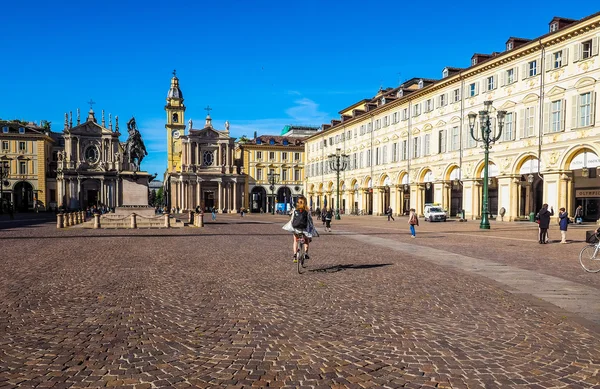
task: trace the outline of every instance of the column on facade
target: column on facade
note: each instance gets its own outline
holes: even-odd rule
[[[178,207],[179,205],[180,210],[183,210],[185,205],[184,204],[184,182],[182,179],[180,182],[179,180],[179,185],[178,192],[180,197],[179,198]]]
[[[384,192],[382,188],[383,187],[373,187],[373,209],[372,211],[373,215],[381,215],[382,213],[383,200]]]
[[[414,191],[411,187],[411,191],[415,194],[410,198],[414,198],[414,205],[412,206],[415,210],[416,213],[420,216],[422,216],[424,211],[424,200],[425,185],[423,184],[416,184]]]
[[[106,204],[105,199],[105,193],[104,180],[102,177],[100,180],[100,203],[102,204]]]
[[[81,159],[80,158],[80,141],[78,137],[76,138],[77,142],[77,161],[75,162],[79,163]]]
[[[238,191],[237,188],[237,183],[235,180],[233,183],[233,211],[236,212],[237,212],[238,207],[237,196]]]
[[[197,180],[196,185],[196,198],[197,206],[202,206],[201,191],[201,182],[198,178]]]
[[[574,216],[575,210],[576,209],[575,194],[574,182],[573,178],[571,174],[567,174],[568,179],[567,182],[567,190],[567,209],[570,215]]]
[[[498,220],[508,221],[512,220],[512,215],[511,210],[513,206],[513,203],[518,200],[512,196],[513,191],[512,186],[513,176],[497,176],[498,196]],[[505,214],[503,218],[500,216],[500,212],[503,207],[505,211]]]
[[[221,181],[218,181],[218,186],[217,191],[218,191],[217,195],[217,199],[219,212],[222,212],[220,211],[223,207],[222,202],[222,185]]]
[[[393,196],[391,195],[390,203],[393,208],[393,212],[399,215],[402,215],[402,211],[401,207],[403,194],[402,186],[400,185],[394,185],[393,188]]]
[[[481,217],[481,211],[482,203],[481,205],[482,195],[482,185],[481,181],[477,180],[475,180],[473,184],[473,213],[474,219],[477,219]]]
[[[200,147],[199,143],[195,143],[196,147],[195,146],[196,156],[196,165],[199,166],[200,164]]]
[[[511,183],[510,192],[511,190],[511,204],[509,212],[509,221],[516,221],[519,217],[519,212],[520,206],[519,208],[520,196],[520,188],[521,188],[519,176],[512,176],[510,183]]]
[[[229,143],[227,143],[226,146],[226,154],[225,158],[226,170],[228,174],[230,170],[230,152]]]

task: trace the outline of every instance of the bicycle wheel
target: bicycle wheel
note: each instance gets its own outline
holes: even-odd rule
[[[298,241],[297,260],[297,269],[299,274],[303,274],[304,270],[305,252],[303,239]]]
[[[579,255],[579,259],[580,263],[584,270],[588,272],[595,273],[600,272],[600,249],[597,249],[596,245],[591,244],[584,247],[581,251]]]

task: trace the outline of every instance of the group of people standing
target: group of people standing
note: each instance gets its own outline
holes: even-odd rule
[[[555,215],[552,205],[548,210],[548,204],[543,204],[542,207],[536,216],[536,220],[539,225],[539,244],[545,244],[549,243],[548,231],[550,224],[550,218]],[[559,210],[558,219],[559,228],[561,233],[561,244],[567,244],[566,236],[569,224],[571,224],[571,220],[565,208],[561,207]],[[574,222],[580,224],[582,223],[583,209],[581,205],[576,208]]]

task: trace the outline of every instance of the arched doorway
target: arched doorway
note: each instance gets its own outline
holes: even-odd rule
[[[285,213],[290,210],[293,206],[292,201],[293,201],[291,192],[290,188],[286,186],[283,186],[278,189],[276,196],[276,211]]]
[[[81,206],[81,208],[96,206],[101,206],[100,191],[101,185],[100,180],[94,179],[86,179],[82,181],[81,188],[79,203]]]
[[[359,189],[359,187],[358,183],[355,183],[353,188],[354,192],[354,201],[353,206],[352,213],[357,214],[359,210],[359,206],[360,202],[362,199],[362,195]]]
[[[29,183],[25,181],[22,181],[17,183],[14,187],[13,194],[14,204],[15,208],[22,212],[28,210],[33,207],[34,195],[33,186]]]
[[[250,212],[255,213],[261,212],[261,209],[264,213],[266,210],[266,202],[267,196],[265,188],[259,186],[253,188],[251,192],[250,199]]]
[[[490,161],[488,165],[488,207],[489,217],[494,218],[498,215],[498,183],[497,179],[498,173],[498,168],[494,163]],[[483,168],[480,174],[480,179],[484,180],[483,179]]]
[[[571,161],[569,168],[573,173],[574,196],[575,200],[574,208],[582,206],[584,221],[597,221],[600,217],[600,181],[598,178],[598,169],[600,166],[600,159],[595,152],[587,149],[578,153]],[[575,209],[571,209],[570,215],[574,215]]]
[[[519,170],[521,187],[519,199],[519,212],[521,216],[528,216],[531,212],[536,213],[541,207],[543,203],[543,180],[538,172],[542,170],[543,166],[540,165],[538,159],[532,156],[525,161],[524,161]]]
[[[410,208],[410,191],[409,176],[408,174],[404,174],[401,181],[401,185],[403,193],[402,202],[402,214],[407,215],[409,214]]]
[[[461,172],[460,168],[456,167],[451,172],[449,178],[451,187],[450,194],[450,216],[456,216],[460,214],[462,210],[463,196],[462,184],[461,177]]]
[[[370,178],[367,183],[367,187],[366,196],[367,196],[366,201],[366,205],[367,209],[366,210],[366,214],[371,215],[372,215],[373,211],[373,194],[372,181]]]
[[[390,187],[392,184],[391,179],[387,176],[383,182],[382,204],[381,214],[385,215],[387,211],[390,206]],[[397,209],[396,212],[398,211]]]
[[[434,178],[433,174],[430,170],[424,175],[423,182],[425,184],[424,197],[424,203],[426,204],[435,202],[434,201],[434,183],[433,185]]]

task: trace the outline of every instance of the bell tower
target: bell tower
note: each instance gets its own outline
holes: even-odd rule
[[[181,162],[182,142],[181,137],[184,135],[185,127],[184,113],[186,109],[185,105],[183,104],[184,100],[183,95],[179,87],[179,80],[176,76],[176,72],[174,69],[170,89],[166,101],[167,103],[164,108],[166,112],[167,119],[165,127],[167,131],[168,161],[167,172],[181,172]]]

